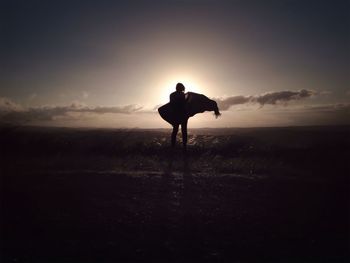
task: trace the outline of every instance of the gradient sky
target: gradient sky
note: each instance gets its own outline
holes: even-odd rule
[[[250,102],[234,104],[223,112],[223,116],[216,121],[209,113],[196,116],[190,120],[189,127],[274,126],[333,124],[350,124],[350,1],[122,1],[14,1],[3,1],[1,10],[0,121],[45,125],[121,127],[169,127],[154,110],[155,106],[166,103],[169,95],[177,82],[183,82],[187,90],[198,92],[219,100],[240,96],[259,96],[304,90],[310,91],[310,96],[284,100],[264,105]]]

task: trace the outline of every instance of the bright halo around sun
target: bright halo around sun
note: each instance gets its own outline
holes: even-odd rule
[[[205,91],[201,85],[197,82],[191,78],[182,78],[181,77],[167,81],[163,87],[161,87],[160,97],[161,103],[165,103],[169,102],[169,98],[170,94],[176,90],[176,84],[178,83],[182,83],[185,87],[185,93],[188,92],[193,92],[203,94],[205,93]]]

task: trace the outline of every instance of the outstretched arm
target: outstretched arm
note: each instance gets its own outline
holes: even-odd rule
[[[220,115],[221,117],[221,112],[220,114],[218,107],[215,111],[214,109],[214,114],[217,119]]]

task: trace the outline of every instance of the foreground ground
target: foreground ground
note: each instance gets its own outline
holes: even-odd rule
[[[250,262],[348,262],[350,241],[349,212],[349,185],[350,127],[325,127],[199,130],[191,131],[188,153],[184,155],[179,148],[175,152],[169,149],[169,130],[122,130],[4,127],[0,129],[1,179],[1,248],[2,262]]]

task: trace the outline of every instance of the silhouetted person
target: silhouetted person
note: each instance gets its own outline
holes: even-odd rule
[[[213,111],[216,118],[221,115],[217,103],[213,100],[209,98],[202,94],[191,92],[184,93],[185,89],[184,85],[181,83],[176,84],[176,91],[170,94],[170,102],[158,108],[158,111],[161,117],[167,122],[173,126],[173,129],[171,137],[171,143],[173,148],[176,143],[176,138],[178,131],[179,125],[181,125],[184,150],[186,152],[187,138],[187,123],[189,118],[199,113],[202,113],[206,111]]]
[[[185,89],[184,85],[181,83],[177,83],[176,87],[176,91],[170,94],[170,104],[173,109],[173,110],[176,115],[175,120],[173,125],[173,129],[171,137],[171,143],[172,147],[174,147],[176,143],[176,138],[178,131],[179,125],[181,125],[181,127],[183,143],[184,150],[186,150],[187,140],[187,127],[188,117],[186,113],[186,103],[185,92],[184,94]]]

